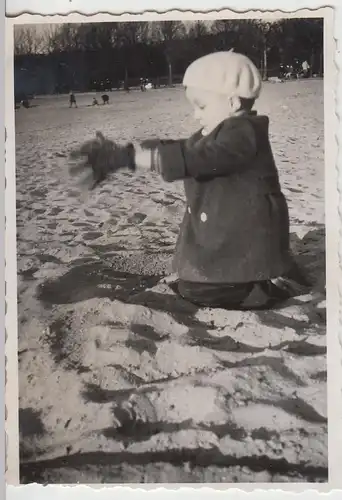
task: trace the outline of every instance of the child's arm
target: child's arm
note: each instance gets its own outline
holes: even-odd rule
[[[226,121],[214,134],[210,134],[195,142],[190,139],[189,141],[183,140],[169,142],[160,141],[155,149],[158,153],[152,151],[152,168],[155,163],[155,170],[160,172],[164,180],[169,182],[189,177],[199,178],[204,177],[226,176],[249,166],[251,160],[256,154],[256,141],[253,126],[246,120],[237,120]]]

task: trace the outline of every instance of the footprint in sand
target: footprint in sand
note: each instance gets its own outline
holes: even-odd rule
[[[53,208],[52,208],[48,214],[50,216],[54,216],[58,215],[62,212],[63,212],[64,209],[63,208],[55,207]]]
[[[128,218],[128,222],[131,223],[135,224],[135,223],[139,224],[145,220],[147,216],[148,215],[138,212],[137,212],[132,215],[132,216]]]
[[[103,236],[103,233],[101,232],[88,232],[83,234],[83,240],[86,241],[91,241],[99,238]]]

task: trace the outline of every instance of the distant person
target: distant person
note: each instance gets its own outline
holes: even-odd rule
[[[103,103],[103,105],[108,104],[109,104],[109,96],[106,94],[105,94],[101,96]]]
[[[285,79],[291,80],[294,76],[294,69],[292,65],[287,65],[286,68]]]
[[[24,98],[21,102],[22,106],[27,109],[30,107],[30,104],[28,99],[26,98]]]
[[[23,94],[19,94],[15,95],[15,100],[14,98],[15,104],[15,109],[17,109],[21,107],[21,106],[27,109],[31,106],[30,105],[29,97],[27,94],[21,93]]]
[[[269,308],[297,293],[296,287],[286,274],[291,271],[292,265],[289,243],[289,216],[287,202],[282,192],[269,138],[269,118],[251,110],[261,90],[262,80],[259,72],[250,59],[243,55],[232,52],[218,52],[199,58],[188,67],[183,80],[187,98],[193,108],[195,117],[201,125],[200,129],[188,139],[167,140],[157,139],[148,140],[136,147],[136,167],[148,168],[157,173],[167,182],[184,181],[186,208],[175,251],[174,268],[179,278],[174,287],[175,292],[184,299],[198,306],[232,309],[250,309]],[[100,149],[105,153],[105,146]]]
[[[94,97],[92,103],[93,106],[98,106],[99,104],[97,99],[95,98],[97,97]]]
[[[302,67],[303,77],[306,78],[308,78],[310,69],[310,67],[309,63],[305,60],[304,62],[303,60]]]
[[[145,79],[141,78],[140,79],[140,89],[142,92],[146,91],[145,85],[146,83]]]
[[[301,72],[301,65],[299,59],[295,58],[294,60],[294,64],[293,65],[294,71],[296,75]]]
[[[155,78],[153,80],[153,88],[155,89],[160,88],[160,84],[159,77]]]
[[[71,92],[70,90],[69,97],[69,105],[70,109],[74,104],[77,109],[77,104],[75,95],[72,90]]]

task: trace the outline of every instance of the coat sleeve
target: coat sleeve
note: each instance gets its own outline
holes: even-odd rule
[[[256,141],[255,134],[252,124],[247,120],[231,120],[230,122],[226,122],[210,135],[206,136],[195,142],[190,139],[189,141],[184,140],[176,141],[169,143],[160,143],[158,147],[159,155],[159,170],[164,180],[170,182],[183,179],[187,177],[202,178],[225,176],[229,175],[248,166],[253,158],[256,154]]]

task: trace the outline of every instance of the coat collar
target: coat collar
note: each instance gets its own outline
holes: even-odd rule
[[[217,132],[227,120],[228,120],[244,116],[257,116],[257,111],[255,110],[245,111],[247,110],[242,110],[237,112],[233,115],[228,117],[217,125],[209,134],[205,135],[203,133],[203,128],[198,131],[201,136],[203,137],[207,137],[213,135],[215,135]]]

